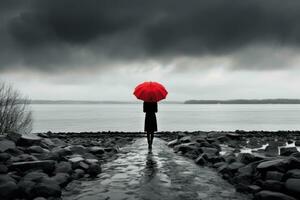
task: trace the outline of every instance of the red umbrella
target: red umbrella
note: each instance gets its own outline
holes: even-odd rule
[[[137,86],[136,87],[133,94],[139,99],[148,102],[157,102],[163,99],[165,99],[168,93],[164,86],[157,82],[145,82],[143,83],[142,83]]]

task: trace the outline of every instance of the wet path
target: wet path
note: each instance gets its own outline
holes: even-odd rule
[[[208,168],[203,168],[195,165],[193,161],[175,154],[172,149],[168,148],[163,140],[155,138],[152,152],[148,152],[146,138],[141,138],[131,145],[122,148],[117,159],[102,166],[104,171],[98,178],[92,181],[84,181],[79,188],[79,195],[64,198],[64,199],[85,200],[163,200],[179,200],[183,199],[188,200],[204,199],[221,200],[227,199],[234,200],[248,200],[248,197],[236,192],[232,186],[217,175],[216,172]]]

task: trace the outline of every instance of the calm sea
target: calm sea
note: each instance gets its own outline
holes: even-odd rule
[[[215,130],[234,130],[238,129],[249,130],[300,130],[300,105],[222,105],[214,104],[216,105],[174,104],[159,104],[159,112],[157,113],[158,127],[159,131],[191,131],[202,130],[206,131]],[[72,104],[65,105],[49,104],[35,104],[31,106],[33,111],[34,123],[33,132],[40,132],[51,131],[55,132],[62,131],[72,131],[76,132],[83,131],[143,131],[144,115],[142,111],[142,104],[80,104],[76,105]]]

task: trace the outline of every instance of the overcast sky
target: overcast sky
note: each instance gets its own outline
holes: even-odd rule
[[[136,100],[132,94],[134,88],[138,83],[151,80],[163,83],[169,92],[168,100],[207,99],[264,98],[300,98],[300,22],[300,1],[292,0],[155,0],[148,1],[132,0],[0,0],[0,80],[11,83],[23,93],[33,99],[45,99],[58,100],[63,99],[86,100]]]

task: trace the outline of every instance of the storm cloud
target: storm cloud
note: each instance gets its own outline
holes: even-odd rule
[[[64,68],[70,69],[85,66],[98,66],[99,62],[104,64],[111,61],[154,59],[171,59],[180,56],[198,57],[213,56],[239,56],[233,63],[232,68],[267,69],[287,67],[291,56],[284,54],[281,58],[282,63],[266,63],[266,59],[257,55],[256,47],[274,49],[293,49],[296,53],[300,44],[300,1],[290,0],[196,0],[154,0],[150,1],[132,0],[31,0],[17,1],[2,0],[0,4],[0,43],[0,70],[15,68],[31,68],[48,71]],[[268,56],[267,50],[263,55]],[[259,64],[255,61],[263,61]]]

